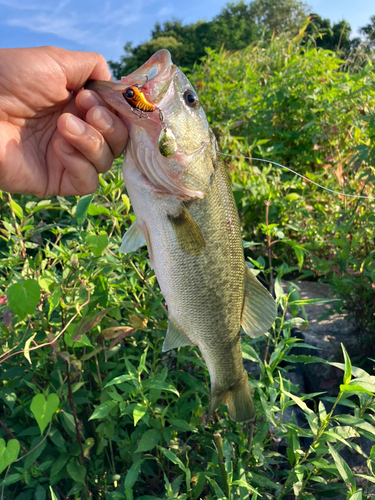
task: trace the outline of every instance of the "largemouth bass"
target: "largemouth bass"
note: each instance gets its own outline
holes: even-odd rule
[[[258,337],[269,329],[276,317],[276,305],[271,295],[252,274],[245,263],[238,216],[229,180],[218,150],[217,144],[195,91],[187,78],[172,62],[168,51],[160,50],[135,72],[121,79],[121,83],[93,81],[87,83],[85,87],[96,91],[122,118],[130,132],[123,167],[124,180],[137,220],[126,233],[120,250],[124,253],[136,250],[146,242],[151,263],[168,306],[168,328],[163,347],[164,351],[188,345],[198,346],[208,367],[211,383],[211,395],[209,415],[221,404],[226,405],[231,419],[240,423],[254,419],[254,408],[246,372],[243,366],[240,337],[240,325],[249,337]]]

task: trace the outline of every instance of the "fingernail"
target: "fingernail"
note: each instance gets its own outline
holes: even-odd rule
[[[103,131],[107,131],[113,124],[113,120],[110,114],[105,110],[101,108],[96,108],[93,114],[93,119],[94,123],[99,129]]]
[[[80,98],[80,104],[86,111],[95,106],[99,105],[99,101],[98,100],[92,93],[87,90],[82,93],[82,94]]]
[[[69,115],[66,121],[66,126],[68,130],[72,135],[76,135],[79,136],[83,134],[85,130],[85,126],[83,122],[76,117],[72,115]]]
[[[60,148],[63,152],[67,154],[71,154],[74,153],[75,149],[69,142],[63,139],[61,140],[60,141]]]

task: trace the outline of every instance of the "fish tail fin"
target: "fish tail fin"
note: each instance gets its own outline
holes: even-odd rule
[[[217,390],[214,387],[212,392],[207,421],[208,423],[211,416],[215,409],[222,404],[226,405],[228,410],[228,414],[231,419],[236,422],[246,422],[254,420],[255,414],[255,410],[248,379],[247,372],[244,370],[243,376],[239,382],[228,388]]]

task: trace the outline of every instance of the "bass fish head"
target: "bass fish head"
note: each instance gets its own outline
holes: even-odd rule
[[[127,154],[131,154],[139,168],[156,190],[184,198],[203,198],[209,188],[214,168],[217,148],[214,136],[209,126],[195,90],[183,72],[172,63],[169,51],[163,49],[158,51],[144,64],[128,76],[121,78],[121,82],[99,81],[88,81],[84,88],[95,90],[118,114],[122,118],[129,130],[130,143],[127,149]]]

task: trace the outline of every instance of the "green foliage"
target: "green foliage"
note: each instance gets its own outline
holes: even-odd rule
[[[54,393],[49,394],[47,398],[42,394],[38,394],[34,396],[31,402],[30,409],[36,420],[38,424],[41,434],[42,434],[47,426],[51,421],[54,414],[58,408],[59,404],[59,400],[58,396]]]
[[[360,28],[359,31],[361,34],[365,36],[365,42],[367,46],[369,49],[373,49],[375,46],[375,15],[374,15],[370,17],[370,22],[366,25]]]
[[[310,14],[311,22],[307,28],[307,33],[314,36],[316,45],[324,49],[338,52],[344,56],[348,56],[351,49],[357,46],[360,42],[359,38],[350,39],[351,28],[348,22],[343,20],[332,25],[330,20],[321,18],[318,14],[314,13]]]
[[[239,53],[217,52],[209,51],[202,65],[196,66],[190,77],[201,91],[201,100],[218,140],[223,153],[271,160],[291,168],[311,180],[336,191],[351,194],[374,196],[374,114],[372,108],[375,96],[373,65],[368,66],[354,74],[340,72],[341,61],[331,52],[321,50],[307,44],[301,48],[297,38],[290,42],[281,36],[268,44],[260,43]],[[313,275],[324,278],[345,301],[345,305],[361,333],[374,331],[375,281],[373,232],[375,219],[373,201],[345,198],[328,193],[280,168],[255,161],[227,157],[226,162],[234,183],[234,194],[241,216],[244,238],[249,241],[248,254],[253,260],[266,253],[264,237],[264,203],[270,203],[268,237],[272,238],[272,257],[275,266],[286,262],[301,269],[305,276]]]
[[[371,334],[374,275],[373,201],[341,199],[274,167],[233,159],[227,161],[243,228],[246,258],[255,273],[274,289],[280,312],[273,329],[262,339],[242,338],[243,358],[257,364],[258,376],[250,376],[256,410],[256,423],[241,426],[229,420],[223,406],[209,423],[204,420],[208,405],[209,375],[196,347],[184,347],[169,353],[161,352],[167,326],[165,306],[144,248],[125,258],[118,253],[123,233],[134,221],[129,199],[124,193],[119,161],[102,179],[95,195],[38,201],[29,195],[1,198],[0,254],[1,369],[0,378],[0,486],[4,498],[33,499],[93,498],[110,500],[155,499],[250,499],[328,498],[342,495],[349,499],[369,499],[375,479],[375,446],[367,454],[361,447],[360,437],[375,441],[375,379],[371,371],[373,363],[365,351],[360,368],[352,363],[344,347],[339,362],[330,363],[344,373],[337,397],[301,393],[288,377],[299,363],[327,363],[318,356],[306,356],[301,349],[308,347],[291,333],[294,327],[308,325],[304,306],[312,301],[302,300],[293,282],[286,291],[281,280],[290,277],[323,278],[333,285],[354,317],[355,307],[362,307],[360,317]],[[282,163],[333,189],[373,196],[374,94],[372,67],[366,67],[354,75],[340,72],[340,61],[334,54],[279,37],[236,54],[209,51],[201,66],[193,68],[192,76],[224,154],[254,155]],[[365,464],[360,470],[351,470],[344,455],[347,451],[362,457]]]

